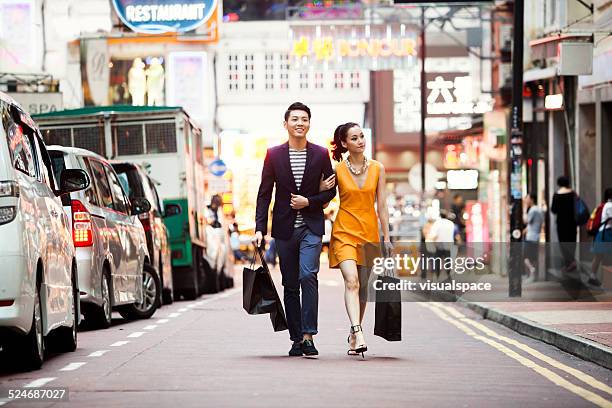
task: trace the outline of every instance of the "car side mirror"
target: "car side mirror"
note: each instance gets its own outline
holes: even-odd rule
[[[131,214],[133,215],[137,215],[145,213],[150,211],[151,209],[151,205],[149,201],[145,198],[141,197],[139,198],[135,198],[131,200]]]
[[[90,179],[88,175],[84,170],[78,169],[64,169],[61,174],[60,179],[60,189],[56,192],[56,196],[59,196],[71,193],[71,192],[78,191],[85,189],[90,186]]]
[[[165,204],[164,211],[164,218],[175,216],[181,214],[182,210],[180,205],[176,204]]]

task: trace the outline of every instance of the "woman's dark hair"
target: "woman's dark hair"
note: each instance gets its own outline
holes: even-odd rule
[[[569,188],[570,186],[570,182],[569,177],[565,176],[560,176],[557,180],[557,185],[560,187],[564,187]]]
[[[339,162],[342,160],[342,154],[348,150],[342,145],[342,142],[345,142],[348,135],[348,130],[356,126],[360,126],[356,123],[348,122],[337,127],[334,133],[334,137],[332,143],[331,143],[333,147],[332,151],[332,155],[333,159]]]
[[[607,201],[612,200],[612,188],[607,188],[604,193],[604,202]]]

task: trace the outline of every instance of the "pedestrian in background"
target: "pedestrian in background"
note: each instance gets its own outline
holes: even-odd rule
[[[525,208],[523,220],[526,226],[524,232],[524,240],[523,244],[524,252],[524,263],[528,273],[527,276],[527,282],[535,281],[538,262],[538,248],[541,230],[544,222],[544,215],[541,209],[536,205],[537,197],[532,192],[524,198],[523,203]]]
[[[462,195],[456,192],[453,197],[453,202],[451,205],[451,213],[454,214],[454,218],[448,217],[445,218],[451,219],[455,224],[458,237],[457,243],[466,243],[466,223],[464,218],[465,204],[464,199]]]
[[[455,232],[456,230],[455,225],[452,221],[448,219],[449,215],[445,210],[441,210],[439,219],[435,220],[431,227],[427,238],[430,242],[434,242],[436,248],[435,253],[435,257],[442,260],[442,262],[434,262],[434,272],[437,278],[439,278],[445,259],[451,256],[451,248],[454,243],[457,236]],[[450,270],[446,270],[447,275],[450,279]]]
[[[591,275],[589,279],[589,283],[596,286],[601,286],[601,282],[597,277],[598,270],[605,254],[612,255],[612,188],[607,188],[605,191],[602,204],[603,204],[599,220],[598,221],[599,227],[593,242],[592,251],[594,254],[591,271]]]
[[[576,269],[575,253],[577,234],[577,224],[575,220],[575,208],[576,194],[570,187],[570,182],[568,176],[560,176],[557,180],[558,190],[553,196],[551,208],[551,212],[556,215],[556,227],[558,239],[560,243],[561,250],[564,261],[564,271],[570,271]]]
[[[348,355],[363,355],[367,348],[365,338],[361,327],[367,303],[365,288],[360,282],[367,282],[368,271],[363,268],[367,265],[362,249],[366,243],[380,243],[378,224],[379,220],[382,228],[385,256],[390,256],[392,249],[389,234],[389,219],[386,196],[386,182],[384,166],[375,160],[369,159],[364,155],[366,144],[365,137],[361,128],[358,124],[350,122],[337,127],[334,133],[332,158],[340,163],[336,167],[336,177],[340,198],[339,209],[332,229],[329,252],[329,268],[340,268],[345,283],[344,300],[351,327],[348,339],[349,346]],[[322,181],[321,190],[332,189],[336,182],[334,176]],[[346,151],[348,155],[343,161],[343,155]],[[359,294],[362,285],[364,290]]]
[[[306,136],[310,128],[311,110],[305,105],[297,101],[288,107],[284,115],[284,126],[288,134],[288,142],[268,149],[265,157],[257,199],[255,244],[260,247],[267,232],[268,213],[273,191],[275,187],[275,202],[272,214],[272,233],[278,252],[284,292],[284,301],[290,337],[293,343],[289,352],[290,356],[317,355],[319,351],[315,348],[313,337],[318,331],[318,275],[324,227],[323,205],[331,200],[335,195],[335,189],[319,192],[320,180],[332,176],[333,172],[328,150],[324,147],[308,142]]]

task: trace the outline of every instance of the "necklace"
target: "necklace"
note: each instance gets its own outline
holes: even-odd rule
[[[348,156],[346,160],[347,166],[351,173],[355,175],[360,175],[366,171],[368,167],[369,163],[366,157],[364,155],[364,161],[362,166],[360,170],[356,170],[352,165]]]

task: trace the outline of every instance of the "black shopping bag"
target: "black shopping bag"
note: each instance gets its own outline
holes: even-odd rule
[[[255,256],[259,255],[262,265],[254,270],[255,257],[250,267],[243,268],[243,308],[250,314],[263,314],[270,313],[270,317],[275,331],[287,330],[286,318],[282,304],[275,287],[267,265],[260,248],[257,248]]]
[[[287,330],[288,328],[285,314],[282,306],[279,299],[276,309],[270,313],[270,319],[272,323],[275,332]]]
[[[376,292],[375,315],[375,321],[374,334],[389,341],[401,341],[401,322],[402,316],[401,309],[401,292],[396,290],[381,290]],[[393,283],[400,283],[399,279],[393,276],[386,275],[382,275],[378,277],[382,284]],[[377,287],[385,287],[378,283]]]

